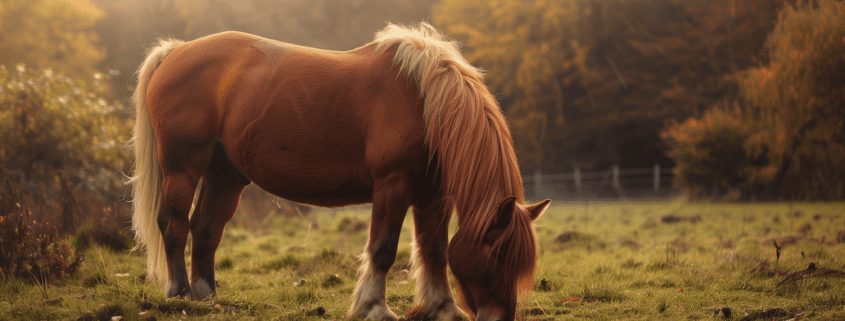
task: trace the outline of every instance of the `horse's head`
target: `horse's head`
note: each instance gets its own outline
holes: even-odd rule
[[[496,320],[506,321],[515,319],[517,300],[520,293],[529,291],[533,286],[533,277],[536,260],[536,242],[532,224],[546,209],[551,201],[547,200],[534,205],[523,206],[517,203],[513,196],[502,201],[487,223],[479,229],[459,229],[449,245],[449,263],[457,284],[458,293],[464,310],[472,315],[477,320],[491,321]]]

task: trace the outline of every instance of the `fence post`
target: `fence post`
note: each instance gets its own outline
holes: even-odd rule
[[[660,170],[660,165],[656,163],[654,166],[654,174],[653,178],[654,186],[654,191],[657,193],[661,192],[660,191],[660,174],[661,168]]]
[[[578,194],[581,195],[582,193],[581,175],[581,171],[579,167],[575,167],[573,173],[573,178],[575,187]]]
[[[540,170],[538,169],[539,170],[535,170],[534,177],[534,198],[540,199],[539,198],[543,196],[541,196],[541,191],[543,190],[542,185],[542,176]]]
[[[617,164],[612,167],[612,182],[611,182],[613,189],[619,193],[620,195],[624,197],[623,192],[623,191],[620,180],[620,169],[618,164]]]

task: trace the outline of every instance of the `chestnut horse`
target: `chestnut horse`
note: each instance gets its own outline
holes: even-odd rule
[[[394,262],[401,228],[408,208],[412,206],[415,225],[413,260],[416,283],[414,307],[406,313],[409,318],[500,320],[514,320],[519,292],[531,288],[536,261],[536,243],[532,223],[547,207],[550,201],[524,206],[522,183],[509,129],[496,100],[484,85],[482,73],[463,58],[457,45],[426,23],[414,28],[389,25],[370,44],[344,53],[293,45],[238,32],[220,33],[189,42],[163,40],[149,51],[141,67],[135,96],[136,118],[133,139],[135,162],[133,177],[133,224],[140,246],[146,247],[148,276],[164,283],[165,296],[200,300],[215,294],[214,256],[226,225],[234,213],[245,185],[253,182],[269,193],[297,202],[327,207],[373,203],[370,228],[348,316],[382,320],[397,320],[385,302],[386,274]],[[451,268],[464,312],[455,305],[447,277],[447,263]],[[189,231],[192,237],[190,282],[186,269],[184,251]],[[448,228],[453,209],[457,211],[459,229],[449,242]]]

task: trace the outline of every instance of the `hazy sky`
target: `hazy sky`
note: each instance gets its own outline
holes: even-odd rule
[[[49,2],[65,2],[70,4],[81,11],[98,16],[102,13],[98,9],[87,0],[46,0]]]

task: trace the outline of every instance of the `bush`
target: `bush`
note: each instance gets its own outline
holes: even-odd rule
[[[89,222],[77,230],[71,241],[72,245],[82,251],[84,251],[92,245],[95,244],[108,248],[115,251],[127,251],[134,246],[134,242],[131,237],[118,228],[112,226],[108,228],[104,226],[94,226]]]
[[[26,181],[57,182],[59,171],[66,173],[71,183],[100,188],[106,187],[115,189],[121,186],[119,172],[130,155],[122,145],[128,138],[130,126],[129,114],[121,103],[107,101],[109,92],[107,75],[96,73],[90,83],[80,79],[74,79],[55,74],[49,69],[41,70],[20,65],[10,68],[0,65],[0,135],[3,139],[0,149],[0,162],[7,171],[20,173]]]
[[[673,123],[661,134],[671,149],[668,153],[676,162],[675,173],[675,184],[685,189],[692,198],[721,198],[728,197],[736,199],[750,197],[752,191],[758,192],[771,177],[759,177],[759,173],[771,173],[771,167],[767,162],[766,154],[767,146],[756,143],[759,139],[756,128],[742,121],[722,105],[705,112],[700,118],[691,118],[682,123]]]
[[[9,68],[0,64],[0,156],[0,216],[19,210],[37,221],[55,224],[52,228],[60,235],[70,234],[88,221],[97,229],[109,225],[118,231],[128,219],[129,205],[119,201],[125,190],[120,173],[128,165],[129,153],[124,147],[131,125],[130,115],[120,103],[109,101],[108,75],[96,74],[89,79],[74,79],[56,74],[52,70],[31,68],[21,65]]]
[[[77,271],[82,261],[82,254],[65,240],[57,238],[55,231],[39,226],[21,211],[17,211],[0,217],[0,270],[5,275],[13,275],[21,279],[39,282],[71,276]]]

